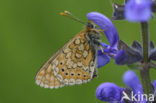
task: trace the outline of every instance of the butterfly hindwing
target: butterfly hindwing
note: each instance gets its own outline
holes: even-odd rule
[[[41,68],[40,70],[37,74],[36,79],[36,83],[42,87],[47,88],[56,88],[61,87],[64,85],[55,77],[51,68],[52,68],[51,63],[48,68]]]
[[[93,76],[96,71],[96,53],[93,52],[86,37],[87,33],[87,31],[85,30],[83,30],[75,36],[62,48],[44,64],[41,68],[37,74],[36,79],[36,83],[41,86],[47,88],[56,88],[61,87],[65,85],[72,85],[85,83],[89,81],[93,78]]]

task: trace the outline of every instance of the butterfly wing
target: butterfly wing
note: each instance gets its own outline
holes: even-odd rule
[[[43,87],[48,88],[56,88],[61,87],[65,85],[72,85],[86,83],[91,80],[96,72],[97,72],[96,67],[96,53],[92,51],[92,50],[86,37],[87,33],[87,31],[85,30],[83,30],[75,36],[62,48],[44,64],[38,72],[35,80],[37,84]]]

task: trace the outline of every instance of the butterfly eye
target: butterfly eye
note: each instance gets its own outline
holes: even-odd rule
[[[87,26],[89,28],[96,28],[96,26],[92,23],[88,23]]]

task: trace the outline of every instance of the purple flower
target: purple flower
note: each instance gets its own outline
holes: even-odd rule
[[[96,91],[96,97],[101,100],[104,101],[108,102],[119,101],[121,100],[123,90],[118,86],[116,84],[112,83],[104,83],[99,86],[98,87]]]
[[[111,20],[107,18],[107,17],[100,13],[96,12],[92,12],[87,14],[87,18],[95,23],[103,30],[104,30],[104,32],[109,42],[109,45],[108,45],[104,43],[103,44],[102,42],[103,48],[104,46],[103,51],[106,52],[106,54],[102,53],[102,52],[100,49],[98,52],[98,58],[97,62],[98,61],[97,63],[99,68],[103,66],[109,62],[110,60],[110,55],[107,54],[111,54],[114,55],[116,53],[117,49],[117,45],[119,38],[118,33],[115,27],[111,21]]]
[[[133,89],[133,91],[135,94],[139,92],[142,93],[143,93],[143,89],[138,77],[133,71],[129,71],[125,72],[125,74],[123,76],[123,80],[125,84],[129,87]]]
[[[135,22],[143,22],[147,21],[151,18],[152,14],[151,7],[151,0],[128,0],[128,1],[125,5],[125,17],[128,21]]]
[[[143,88],[141,84],[137,75],[132,71],[129,71],[125,72],[125,73],[123,77],[123,80],[125,84],[133,90],[133,94],[137,95],[136,96],[136,100],[138,97],[138,95],[143,94]],[[140,99],[138,99],[138,103],[146,103],[145,99],[143,98]],[[142,99],[143,101],[140,100]]]
[[[116,55],[115,60],[116,64],[121,65],[130,65],[137,62],[141,62],[143,59],[142,50],[142,46],[136,41],[134,41],[131,47],[127,45],[127,44],[120,40],[119,39],[118,46],[118,51]]]
[[[129,103],[132,103],[136,101],[132,101],[131,98],[131,96],[132,92],[135,96],[136,94],[137,103],[146,103],[146,102],[143,97],[143,101],[141,101],[142,99],[139,100],[138,98],[138,94],[139,95],[143,94],[143,89],[141,84],[136,74],[132,71],[128,71],[124,73],[123,78],[124,83],[129,87],[127,88],[121,88],[115,84],[113,83],[104,83],[99,86],[98,87],[96,91],[96,97],[101,100],[107,102],[109,102],[126,103],[124,102],[125,98],[124,99],[125,95],[128,96],[127,100],[129,100]],[[128,89],[129,88],[131,89]]]

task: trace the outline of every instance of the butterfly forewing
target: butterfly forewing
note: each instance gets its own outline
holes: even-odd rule
[[[65,85],[72,85],[85,83],[89,81],[93,78],[93,74],[95,73],[96,69],[96,53],[93,52],[86,37],[87,33],[87,31],[85,30],[83,30],[75,36],[67,43],[56,53],[43,65],[37,74],[36,79],[35,79],[37,84],[43,87],[48,88],[56,88],[61,87]]]

